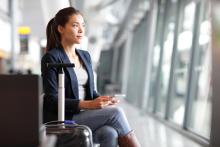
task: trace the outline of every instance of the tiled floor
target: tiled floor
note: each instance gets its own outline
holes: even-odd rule
[[[123,101],[118,105],[122,107],[123,107],[127,116],[131,126],[135,131],[138,138],[142,146],[143,147],[202,147],[201,145],[196,143],[189,139],[163,124],[162,123],[147,115],[140,115],[140,112],[132,106],[124,101]]]

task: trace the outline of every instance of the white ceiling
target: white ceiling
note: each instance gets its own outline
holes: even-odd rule
[[[133,7],[139,7],[138,9],[143,9],[139,6],[144,6],[142,4],[138,6],[136,3],[144,2],[148,2],[149,6],[149,0],[106,0],[42,0],[38,1],[32,0],[19,0],[19,6],[21,10],[22,19],[19,25],[27,25],[31,27],[32,33],[31,32],[32,37],[38,37],[40,41],[40,39],[45,37],[45,30],[47,22],[52,18],[59,9],[72,5],[78,9],[82,12],[85,18],[87,25],[87,31],[86,35],[88,38],[88,49],[92,55],[94,62],[98,62],[99,56],[102,49],[109,49],[111,46],[116,35],[120,29],[124,27],[125,23],[125,17],[127,19],[131,12],[130,12]]]
[[[85,15],[87,23],[88,23],[87,34],[89,43],[88,44],[88,50],[92,50],[89,52],[92,54],[93,60],[94,62],[98,62],[99,57],[101,50],[110,48],[113,40],[117,32],[124,17],[131,0],[111,0],[99,1],[84,0],[83,14]]]

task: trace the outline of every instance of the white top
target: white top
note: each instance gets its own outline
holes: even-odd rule
[[[74,70],[76,74],[78,82],[79,95],[79,99],[85,99],[86,93],[86,85],[88,80],[88,76],[87,72],[83,66],[80,66],[80,68],[74,68]]]

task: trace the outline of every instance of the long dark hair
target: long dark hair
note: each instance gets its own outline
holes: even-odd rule
[[[66,7],[68,8],[64,8],[58,11],[54,18],[53,18],[48,22],[46,30],[47,42],[46,47],[46,51],[48,51],[54,48],[62,48],[61,41],[61,37],[59,32],[58,31],[58,27],[59,25],[64,27],[67,22],[69,21],[69,17],[73,15],[78,14],[82,15],[79,10],[76,9],[72,7]]]

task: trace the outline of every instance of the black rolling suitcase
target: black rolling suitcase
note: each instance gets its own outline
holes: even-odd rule
[[[93,147],[92,136],[92,134],[91,129],[84,125],[78,125],[73,122],[69,121],[53,121],[51,122],[45,123],[44,128],[45,126],[46,135],[56,135],[57,139],[56,143],[56,147]]]
[[[53,135],[57,136],[56,147],[93,147],[93,145],[92,132],[90,128],[84,125],[79,125],[77,124],[73,121],[64,121],[65,108],[65,104],[64,85],[64,75],[63,68],[69,67],[73,67],[75,65],[73,64],[47,64],[48,68],[53,67],[54,67],[58,68],[59,72],[58,79],[58,121],[54,121],[48,122],[44,124],[45,134],[48,135]]]

